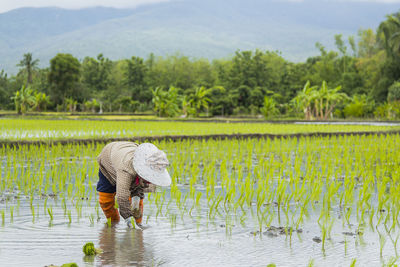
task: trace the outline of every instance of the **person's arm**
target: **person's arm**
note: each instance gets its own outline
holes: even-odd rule
[[[116,192],[116,196],[119,208],[120,214],[125,220],[130,217],[134,215],[130,205],[130,187],[132,180],[132,175],[125,171],[121,170],[117,170]]]
[[[157,186],[153,184],[149,184],[148,187],[143,190],[143,193],[154,193],[156,190]]]

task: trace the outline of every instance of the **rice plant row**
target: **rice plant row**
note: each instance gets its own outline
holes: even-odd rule
[[[322,251],[331,235],[333,225],[342,225],[344,230],[348,225],[355,225],[355,234],[360,235],[365,231],[372,231],[379,235],[381,254],[387,240],[391,240],[397,255],[397,242],[400,236],[399,228],[400,198],[400,135],[381,136],[354,136],[325,138],[311,137],[295,139],[274,139],[188,141],[172,142],[161,141],[155,144],[166,152],[171,163],[169,168],[173,181],[170,187],[149,195],[146,201],[155,208],[146,215],[169,219],[172,228],[186,218],[208,224],[225,221],[227,236],[234,226],[249,224],[254,228],[254,236],[277,223],[289,238],[305,224],[310,222],[310,214],[317,214],[314,224],[320,229]],[[64,145],[63,146],[27,145],[16,148],[3,145],[0,149],[1,153],[0,206],[0,223],[4,225],[12,222],[19,209],[20,201],[30,202],[33,221],[38,218],[38,212],[51,222],[55,216],[53,208],[60,207],[64,210],[64,223],[72,223],[73,217],[86,218],[92,225],[94,221],[93,211],[99,217],[98,205],[94,204],[97,196],[95,189],[98,169],[96,158],[104,144]],[[92,212],[85,215],[81,208],[92,203]],[[46,200],[35,205],[34,199],[41,197]],[[47,204],[49,198],[58,199],[55,203]]]
[[[379,131],[400,130],[400,126],[379,126],[357,125],[311,125],[289,124],[253,123],[223,123],[201,122],[181,122],[151,121],[102,121],[68,120],[19,119],[6,119],[1,119],[0,128],[0,139],[5,140],[42,140],[65,139],[83,139],[106,138],[131,138],[137,136],[145,136],[186,135],[236,134],[263,133],[278,134],[308,133],[313,132],[352,132]]]

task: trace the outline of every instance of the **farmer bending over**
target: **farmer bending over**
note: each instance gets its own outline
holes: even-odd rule
[[[131,216],[135,218],[136,224],[141,225],[143,214],[143,205],[144,193],[154,192],[156,185],[161,186],[167,186],[171,184],[171,178],[166,168],[169,164],[166,154],[154,145],[149,143],[144,143],[140,145],[132,142],[113,142],[106,145],[101,152],[97,159],[99,166],[99,180],[97,186],[97,190],[99,193],[99,203],[106,217],[115,222],[120,220],[118,211],[115,207],[115,195],[119,208],[120,214],[125,220],[128,226],[131,226]],[[135,209],[131,206],[132,198],[136,196],[140,198],[139,207]]]

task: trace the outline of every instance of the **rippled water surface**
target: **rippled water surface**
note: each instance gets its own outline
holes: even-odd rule
[[[0,266],[43,266],[52,264],[59,265],[69,262],[75,262],[80,266],[256,266],[265,266],[270,263],[274,263],[278,266],[307,266],[313,259],[315,266],[350,266],[351,260],[356,257],[358,266],[381,266],[379,238],[376,230],[366,229],[362,235],[347,235],[357,231],[354,226],[343,226],[339,214],[335,214],[337,219],[332,231],[332,238],[327,241],[325,253],[321,249],[321,243],[313,242],[314,237],[321,236],[316,217],[312,215],[304,225],[301,233],[294,233],[291,238],[285,234],[269,235],[265,226],[259,234],[257,225],[253,220],[243,221],[233,215],[229,221],[221,220],[216,216],[214,220],[207,219],[206,200],[202,203],[202,207],[193,211],[191,216],[175,207],[163,210],[162,214],[157,214],[157,207],[153,204],[145,206],[145,229],[130,229],[122,222],[109,228],[100,210],[98,218],[94,202],[84,201],[80,218],[75,214],[73,205],[68,207],[75,215],[71,216],[71,223],[58,202],[52,200],[47,203],[47,207],[52,207],[54,219],[50,222],[50,217],[44,213],[43,200],[36,200],[39,206],[33,223],[29,201],[21,200],[19,210],[15,207],[13,219],[7,218],[4,225],[0,227]],[[89,240],[104,251],[101,255],[90,257],[83,257],[82,246]],[[387,237],[383,256],[383,260],[395,254],[393,245]],[[278,218],[274,218],[271,225],[279,226]],[[0,209],[5,207],[5,203],[1,203]],[[94,217],[93,224],[90,219],[90,215]]]
[[[400,135],[382,135],[378,136],[348,136],[325,138],[315,137],[294,139],[236,140],[186,140],[178,142],[163,141],[158,144],[167,154],[172,163],[169,170],[173,179],[172,185],[145,196],[144,229],[129,229],[124,223],[108,226],[97,201],[96,187],[98,170],[96,159],[102,148],[102,144],[54,146],[40,145],[24,146],[18,149],[2,146],[0,156],[0,266],[44,266],[52,264],[60,266],[65,263],[74,262],[81,266],[266,266],[271,263],[281,266],[349,266],[356,259],[356,266],[387,266],[398,259],[400,188]],[[104,252],[94,257],[84,257],[82,247],[87,242],[92,242]]]

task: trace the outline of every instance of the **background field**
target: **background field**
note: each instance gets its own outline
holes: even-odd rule
[[[101,120],[66,120],[52,119],[54,120],[19,118],[20,119],[8,118],[2,118],[0,121],[0,140],[6,141],[27,140],[45,140],[85,139],[92,140],[108,138],[125,138],[133,141],[135,137],[163,136],[206,135],[211,135],[220,134],[224,135],[239,134],[285,134],[308,133],[332,133],[355,132],[386,131],[396,131],[400,129],[400,125],[392,124],[395,126],[381,126],[386,124],[366,125],[339,124],[330,125],[318,124],[307,125],[290,123],[286,124],[250,122],[249,123],[203,122],[167,121],[143,121],[139,120],[135,121]]]

